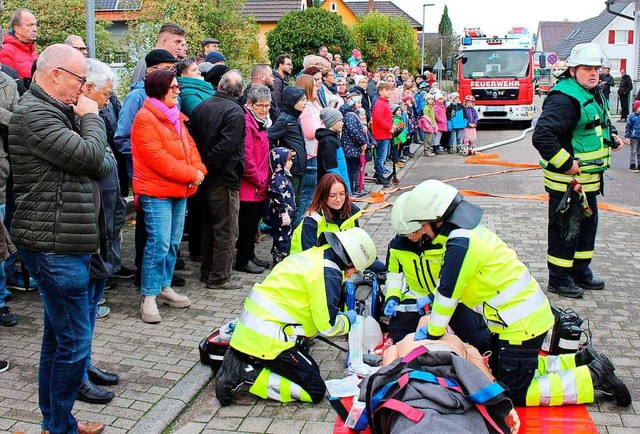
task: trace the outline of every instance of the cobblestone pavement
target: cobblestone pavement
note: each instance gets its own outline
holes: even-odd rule
[[[188,309],[160,308],[164,320],[158,325],[143,324],[139,318],[140,295],[131,281],[119,281],[116,288],[106,292],[107,301],[112,310],[107,318],[98,320],[95,333],[93,359],[97,366],[121,374],[121,384],[112,388],[117,397],[109,405],[95,405],[77,402],[74,411],[79,419],[105,422],[107,434],[130,432],[150,434],[166,431],[183,434],[236,432],[299,433],[331,433],[336,416],[326,401],[319,404],[283,404],[255,399],[249,395],[240,396],[232,406],[221,408],[215,398],[209,369],[199,363],[197,344],[205,335],[240,313],[242,301],[253,283],[263,277],[240,273],[233,275],[245,284],[241,291],[211,291],[197,280],[199,264],[187,260],[187,268],[177,273],[187,277],[187,284],[180,292],[189,296],[194,304]],[[636,244],[639,218],[611,212],[602,212],[593,268],[609,282],[606,291],[588,292],[582,300],[561,299],[552,293],[549,298],[560,307],[572,309],[589,318],[595,347],[611,356],[619,374],[630,387],[634,400],[632,407],[621,409],[601,397],[588,408],[601,433],[612,434],[640,432],[640,339],[640,290],[637,277],[640,270],[640,254]],[[41,304],[37,293],[16,291],[9,305],[19,318],[19,326],[0,329],[0,358],[10,360],[11,370],[0,374],[0,434],[19,430],[38,434],[40,417],[37,400],[37,368],[42,328]],[[546,289],[546,202],[474,197],[469,200],[485,208],[483,223],[498,233],[516,251]],[[495,167],[465,171],[463,158],[453,155],[434,158],[415,158],[401,173],[405,185],[430,177],[445,179],[456,173],[474,173],[501,170]],[[492,184],[456,183],[459,188],[481,187],[486,191],[498,192],[517,183],[525,190],[541,193],[540,172],[503,175]],[[311,350],[326,378],[344,377],[344,355],[323,343],[316,343]],[[386,254],[386,245],[392,234],[389,223],[389,208],[362,218],[363,227],[374,237],[381,258]],[[126,265],[132,265],[133,226],[127,225],[125,236]],[[500,149],[506,159],[528,159],[517,153],[526,148]],[[267,259],[270,244],[269,239],[258,245],[258,256]],[[627,176],[623,168],[613,167],[611,177]],[[618,200],[617,205],[631,205]]]

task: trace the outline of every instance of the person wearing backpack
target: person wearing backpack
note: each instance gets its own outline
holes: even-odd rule
[[[432,304],[429,324],[416,332],[416,339],[425,338],[437,341],[444,335],[458,304],[463,303],[468,307],[482,313],[490,331],[494,333],[493,348],[489,361],[493,374],[510,389],[513,402],[517,405],[542,406],[588,403],[594,401],[594,389],[612,395],[619,406],[630,406],[631,398],[628,388],[614,373],[615,369],[609,358],[588,346],[577,354],[565,354],[558,356],[538,356],[547,333],[555,323],[549,301],[537,282],[526,267],[500,237],[480,224],[483,210],[465,200],[455,187],[436,180],[426,180],[413,189],[401,210],[404,222],[419,222],[422,227],[419,231],[435,244],[444,245],[443,263],[435,298],[425,297],[418,299],[416,306],[419,311]]]

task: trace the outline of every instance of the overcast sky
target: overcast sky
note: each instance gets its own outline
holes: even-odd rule
[[[486,35],[503,35],[512,27],[524,26],[529,28],[530,33],[536,33],[538,21],[581,21],[596,16],[605,9],[604,0],[445,0],[392,0],[422,24],[422,5],[432,3],[436,6],[425,7],[425,28],[428,33],[435,33],[439,24],[445,3],[448,7],[448,13],[452,23],[454,31],[461,35],[465,27],[479,26]]]

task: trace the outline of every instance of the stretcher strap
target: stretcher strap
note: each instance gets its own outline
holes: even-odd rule
[[[484,404],[476,404],[476,407],[481,414],[488,423],[495,429],[497,433],[501,434],[505,434],[503,430],[499,427],[492,417],[489,414]]]
[[[386,408],[400,413],[404,416],[410,420],[415,423],[419,422],[424,416],[423,412],[407,404],[395,399],[390,399],[380,406],[379,409]]]
[[[408,363],[412,361],[416,358],[428,352],[428,349],[424,346],[419,346],[413,350],[401,360],[405,363]]]
[[[476,404],[482,404],[506,391],[503,386],[496,382],[489,385],[466,397]]]

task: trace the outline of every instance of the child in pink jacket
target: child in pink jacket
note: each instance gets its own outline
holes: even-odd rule
[[[434,113],[438,132],[435,133],[434,140],[434,147],[436,155],[442,155],[444,152],[441,145],[440,140],[441,142],[442,133],[448,131],[447,124],[446,108],[444,104],[445,98],[444,94],[440,93],[436,93],[434,96],[435,100],[434,105]]]

